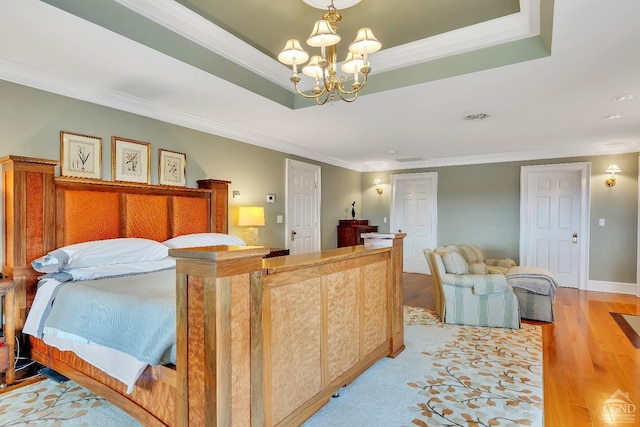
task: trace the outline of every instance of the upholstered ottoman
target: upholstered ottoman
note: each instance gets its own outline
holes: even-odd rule
[[[520,314],[521,318],[546,322],[553,322],[554,318],[553,305],[555,297],[555,291],[558,285],[556,280],[551,272],[543,268],[538,267],[516,266],[509,269],[506,274],[507,282],[512,288],[519,302]]]

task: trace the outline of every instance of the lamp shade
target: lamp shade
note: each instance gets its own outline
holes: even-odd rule
[[[362,28],[358,30],[357,35],[355,39],[349,46],[349,51],[353,53],[363,54],[362,55],[376,52],[381,49],[381,44],[376,38],[370,28]]]
[[[262,207],[239,207],[238,222],[238,226],[265,226],[264,208]]]
[[[605,171],[605,172],[612,173],[617,173],[621,172],[621,171],[620,167],[616,164],[610,164],[606,170]]]
[[[343,72],[348,74],[359,73],[361,69],[364,65],[364,60],[362,55],[356,53],[348,52],[346,59],[341,68]]]
[[[322,57],[318,55],[313,55],[310,59],[308,63],[302,68],[302,72],[306,75],[310,77],[317,78],[321,78],[323,74],[323,68],[319,65]]]
[[[293,65],[302,64],[306,62],[309,58],[308,53],[301,48],[300,42],[296,39],[288,39],[283,49],[278,56],[278,60],[284,64],[289,65]]]
[[[331,46],[337,44],[341,39],[339,35],[335,32],[331,26],[330,22],[326,20],[318,20],[315,24],[313,29],[307,40],[307,44],[310,46],[315,47]]]

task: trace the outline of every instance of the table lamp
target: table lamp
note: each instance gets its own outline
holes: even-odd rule
[[[265,226],[264,207],[239,207],[238,220],[238,226],[247,227],[245,231],[245,242],[250,246],[254,246],[259,245],[259,236],[257,226]]]

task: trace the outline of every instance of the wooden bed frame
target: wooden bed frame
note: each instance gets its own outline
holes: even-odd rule
[[[30,262],[56,248],[84,241],[123,237],[140,237],[162,241],[179,235],[202,232],[228,233],[227,210],[229,181],[217,180],[201,180],[199,189],[55,177],[54,172],[59,161],[15,156],[0,159],[3,171],[5,233],[3,275],[12,278],[16,286],[15,299],[15,327],[20,332],[35,294],[38,274],[31,267]],[[147,425],[174,423],[175,411],[173,400],[164,398],[175,394],[175,369],[164,366],[149,368],[144,372],[132,394],[127,395],[124,384],[103,373],[70,352],[63,352],[48,346],[41,340],[28,336],[31,349],[30,358],[59,372],[116,404]]]
[[[131,394],[126,394],[126,386],[69,352],[59,351],[30,336],[31,358],[55,370],[111,401],[146,425],[230,425],[245,426],[298,425],[322,407],[339,388],[348,384],[381,357],[394,356],[404,349],[402,309],[402,235],[392,235],[388,247],[368,249],[358,246],[293,256],[264,259],[269,249],[258,247],[233,247],[221,246],[170,250],[170,255],[177,257],[177,366],[147,367]],[[120,237],[143,237],[162,241],[178,235],[200,232],[227,232],[228,180],[199,180],[199,189],[94,181],[54,177],[55,161],[12,156],[0,159],[3,169],[5,229],[5,262],[2,271],[16,283],[16,329],[20,332],[35,293],[37,273],[31,269],[30,261],[56,248],[83,241]]]

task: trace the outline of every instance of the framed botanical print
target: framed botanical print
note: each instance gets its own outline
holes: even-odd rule
[[[60,131],[61,155],[61,175],[63,176],[93,179],[101,179],[102,151],[102,138],[96,137],[64,131]]]
[[[150,143],[112,136],[112,179],[115,181],[121,181],[143,183],[150,183]]]
[[[186,186],[186,154],[169,150],[159,149],[159,184],[163,185]]]

